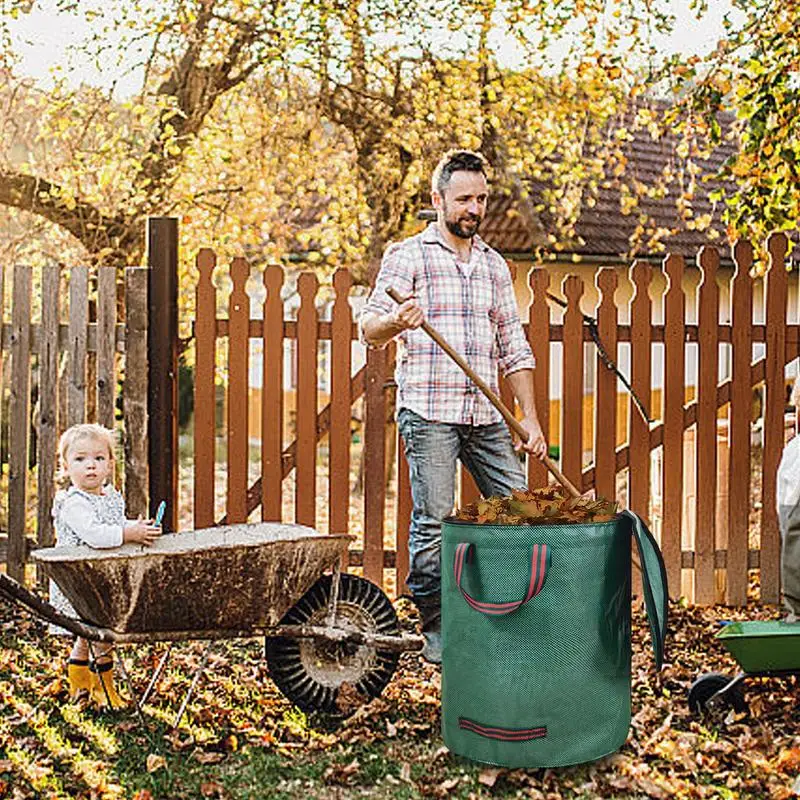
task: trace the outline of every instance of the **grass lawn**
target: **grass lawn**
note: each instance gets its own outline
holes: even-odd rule
[[[137,798],[444,798],[524,797],[551,800],[563,798],[713,798],[782,799],[800,795],[800,695],[795,678],[755,680],[747,684],[750,715],[724,714],[714,720],[697,720],[688,714],[685,692],[698,673],[717,670],[731,672],[736,668],[713,638],[721,619],[776,615],[776,609],[749,613],[672,606],[665,670],[655,675],[643,612],[634,611],[633,718],[628,742],[614,755],[590,764],[560,769],[502,770],[458,759],[447,751],[440,736],[440,670],[407,653],[383,695],[344,719],[317,718],[297,712],[274,688],[262,657],[263,640],[215,643],[208,670],[200,680],[184,720],[175,732],[170,726],[204,648],[199,642],[177,646],[145,713],[146,727],[133,712],[100,712],[66,700],[64,673],[67,647],[26,614],[0,603],[0,798]],[[137,692],[143,691],[163,645],[123,650]],[[411,627],[415,618],[404,600],[398,608],[404,624]]]

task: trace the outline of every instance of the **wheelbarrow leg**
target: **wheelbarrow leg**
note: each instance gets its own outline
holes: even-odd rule
[[[338,610],[338,601],[340,592],[341,572],[341,563],[338,559],[334,566],[331,583],[331,590],[328,602],[328,607],[326,617],[326,627],[334,626]]]
[[[134,704],[137,715],[141,724],[145,728],[149,727],[142,712],[142,705],[136,699],[130,677],[121,654],[118,648],[114,648],[115,655],[121,674],[129,695]]]
[[[144,706],[152,693],[156,684],[160,677],[166,665],[172,649],[172,643],[169,643],[168,647],[160,659],[158,664],[140,701],[141,705]]]
[[[200,663],[196,669],[193,676],[192,682],[183,700],[173,725],[173,729],[177,729],[190,699],[195,689],[200,676],[204,672],[210,653],[213,641],[209,640],[206,645]]]

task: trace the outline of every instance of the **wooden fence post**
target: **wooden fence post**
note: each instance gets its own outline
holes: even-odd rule
[[[42,270],[42,326],[39,356],[39,388],[40,392],[37,442],[38,446],[38,487],[37,546],[46,547],[53,545],[52,504],[55,491],[54,479],[57,472],[57,395],[58,373],[58,335],[60,319],[60,301],[59,286],[61,269],[58,265],[48,264]],[[40,586],[45,587],[43,570],[40,576]]]
[[[148,325],[147,330],[148,372],[148,448],[150,513],[154,513],[156,505],[162,500],[168,502],[163,522],[165,532],[177,530],[178,472],[177,466],[178,448],[177,390],[178,368],[178,317],[177,300],[178,278],[178,219],[173,217],[148,217],[147,229],[148,297]]]
[[[26,519],[28,455],[30,423],[30,324],[32,279],[30,266],[16,266],[13,273],[13,296],[11,344],[11,378],[9,402],[9,445],[8,518],[8,544],[7,567],[8,575],[19,582],[24,582],[26,553]]]
[[[123,404],[125,464],[125,489],[126,511],[131,517],[147,515],[149,475],[148,465],[147,348],[148,313],[147,296],[148,268],[128,267],[125,271],[125,377],[123,387]]]

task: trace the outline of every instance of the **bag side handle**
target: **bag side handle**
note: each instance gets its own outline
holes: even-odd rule
[[[456,547],[454,559],[454,576],[457,585],[467,603],[475,610],[488,615],[497,616],[504,615],[514,612],[538,594],[544,586],[550,564],[550,548],[543,544],[536,544],[532,545],[530,578],[528,587],[525,597],[519,601],[496,603],[477,600],[467,593],[462,586],[462,580],[464,564],[472,562],[475,546],[471,543],[460,543]]]
[[[638,515],[626,510],[621,514],[628,519],[631,525],[631,532],[636,543],[642,569],[642,585],[645,605],[650,627],[656,667],[659,671],[664,663],[668,618],[668,586],[666,568],[658,543],[644,522]]]

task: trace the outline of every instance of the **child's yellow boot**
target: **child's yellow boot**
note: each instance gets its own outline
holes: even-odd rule
[[[83,659],[69,658],[67,669],[68,683],[68,691],[70,698],[76,699],[83,694],[90,694],[93,682],[93,676],[89,668],[89,664],[88,660]]]
[[[116,710],[126,707],[128,703],[116,690],[113,678],[113,660],[104,661],[94,661],[90,666],[92,681],[90,693],[91,699],[99,708],[108,708]]]

